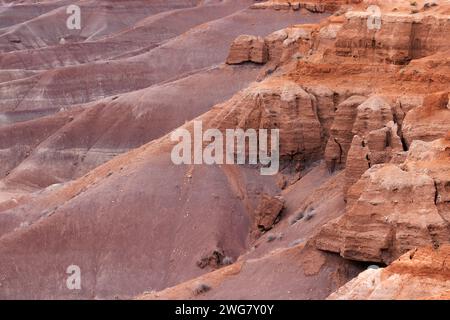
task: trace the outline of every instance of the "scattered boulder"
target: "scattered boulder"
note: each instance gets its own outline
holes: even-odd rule
[[[271,229],[276,222],[279,217],[282,210],[284,206],[284,201],[282,197],[278,196],[273,197],[267,194],[262,194],[260,201],[255,211],[255,219],[257,226],[260,231],[267,231]]]
[[[363,103],[357,107],[356,118],[354,123],[352,132],[354,135],[358,135],[364,138],[370,131],[379,129],[383,127],[388,122],[393,120],[393,115],[392,108],[386,99],[382,97],[378,96],[372,96]]]

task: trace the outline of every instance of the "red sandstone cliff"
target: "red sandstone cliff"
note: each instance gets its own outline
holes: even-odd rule
[[[99,12],[102,19],[89,18],[82,32],[69,33],[57,24],[64,16],[65,0],[34,4],[30,1],[5,1],[12,4],[1,13],[0,66],[0,298],[78,298],[210,299],[444,299],[449,297],[448,248],[450,240],[450,150],[449,57],[450,7],[446,3],[423,1],[312,1],[155,1],[151,6],[143,1],[127,1],[127,11],[120,10],[120,1],[80,1],[83,10]],[[169,133],[180,126],[193,133],[194,120],[202,120],[204,128],[280,129],[280,172],[274,177],[260,176],[258,167],[233,165],[174,165],[169,158],[173,145]],[[66,267],[77,263],[83,272],[83,289],[70,292],[65,285]],[[379,5],[381,29],[369,29],[367,6]],[[387,268],[363,270],[375,263]]]

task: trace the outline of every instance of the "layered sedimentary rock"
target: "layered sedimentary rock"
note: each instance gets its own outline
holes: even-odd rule
[[[242,300],[255,299],[324,299],[333,291],[361,271],[361,268],[357,265],[331,254],[317,251],[310,247],[299,244],[293,247],[276,250],[256,259],[248,259],[242,260],[218,270],[161,291],[147,292],[137,297],[137,299],[147,300],[188,299],[198,300],[211,299],[238,299]],[[209,289],[199,293],[197,287],[205,286]]]
[[[337,108],[332,127],[331,128],[331,135],[327,143],[325,151],[325,159],[330,170],[332,171],[344,168],[346,169],[346,190],[357,181],[358,181],[362,174],[372,166],[377,164],[389,162],[395,154],[403,151],[403,147],[400,136],[398,136],[399,130],[398,124],[393,121],[397,121],[395,110],[385,98],[378,96],[374,96],[367,98],[360,96],[353,96],[340,104]]]
[[[399,152],[403,150],[401,141],[398,135],[398,126],[393,122],[394,118],[392,107],[386,100],[380,97],[374,96],[369,99],[357,107],[355,120],[352,130],[353,139],[347,155],[346,166],[346,191],[360,178],[363,173],[374,165],[389,162],[394,152]]]
[[[2,178],[5,185],[14,187],[43,188],[55,183],[61,183],[79,177],[113,157],[161,136],[182,124],[188,119],[194,118],[206,111],[214,104],[230,97],[237,91],[247,86],[257,77],[259,70],[252,66],[237,69],[231,66],[204,71],[172,82],[98,101],[83,108],[76,108],[51,114],[34,120],[20,119],[10,114],[4,116],[4,127],[0,129],[0,160],[5,162]],[[148,126],[148,122],[158,121],[158,126]],[[66,118],[67,122],[61,122],[61,118]],[[168,117],[160,116],[163,111]],[[19,138],[24,136],[28,139]]]
[[[406,160],[402,165],[386,164],[374,166],[364,173],[361,179],[349,189],[347,211],[345,215],[322,228],[315,241],[318,248],[329,251],[336,252],[349,259],[364,261],[377,262],[389,264],[405,252],[418,246],[431,245],[437,248],[443,244],[448,243],[450,238],[450,228],[447,213],[449,204],[447,200],[449,191],[444,186],[448,183],[450,160],[450,141],[445,138],[428,143],[415,141],[411,147]]]
[[[316,13],[326,12],[327,11],[332,12],[338,9],[343,5],[350,4],[356,4],[361,2],[363,0],[336,0],[332,1],[326,0],[317,0],[299,1],[277,0],[272,0],[266,1],[252,5],[252,8],[257,9],[263,9],[286,10],[291,10],[296,11],[301,9],[305,9],[311,12]]]
[[[32,0],[2,8],[0,43],[0,147],[0,298],[129,298],[154,290],[143,298],[300,299],[324,299],[372,263],[392,264],[378,273],[365,272],[331,297],[362,298],[442,298],[447,296],[446,245],[449,241],[450,202],[448,87],[450,70],[447,44],[449,5],[427,6],[420,0],[415,5],[407,1],[273,1],[264,3],[247,0],[205,1],[182,0],[130,2],[128,12],[123,1],[106,2],[84,1],[81,8],[88,13],[98,10],[100,18],[90,14],[83,29],[69,34],[64,27],[66,0],[33,4]],[[280,130],[280,168],[275,176],[260,176],[260,164],[175,165],[170,158],[174,145],[170,132],[178,127],[193,134],[194,120],[202,121],[204,129]],[[71,291],[66,288],[67,267],[74,263],[82,269],[82,291]],[[368,5],[379,5],[381,12],[381,29],[369,27]],[[409,254],[400,264],[396,259],[412,248],[431,246]],[[408,270],[394,268],[408,263]]]
[[[450,117],[449,92],[443,92],[432,95],[426,97],[422,105],[411,110],[406,115],[404,121],[402,131],[406,142],[409,146],[414,140],[430,141],[443,136],[450,130]]]
[[[450,23],[446,17],[427,15],[410,15],[403,13],[396,13],[380,14],[380,25],[369,29],[367,21],[371,18],[372,13],[366,12],[349,12],[345,15],[347,22],[339,32],[338,39],[335,46],[337,55],[393,64],[405,64],[413,59],[417,59],[441,51],[449,49],[449,43],[445,41],[446,35],[450,30]]]
[[[119,32],[149,16],[175,9],[193,8],[198,1],[192,0],[171,0],[167,1],[159,0],[152,1],[152,5],[138,0],[114,1],[114,5],[104,1],[76,1],[72,2],[64,0],[46,4],[29,5],[27,10],[19,5],[7,8],[5,13],[13,19],[21,11],[28,11],[28,14],[36,16],[15,25],[8,26],[0,37],[0,47],[2,52],[24,50],[55,46],[64,43],[77,43],[96,40],[113,33]],[[76,4],[81,10],[83,21],[83,28],[77,29],[69,29],[66,24],[67,18],[70,16],[66,13],[67,7],[72,4]],[[52,28],[48,27],[51,20]],[[124,5],[128,10],[122,10]]]
[[[75,65],[108,59],[113,60],[146,52],[157,47],[163,43],[190,30],[200,24],[215,20],[230,14],[246,7],[249,2],[232,0],[208,5],[195,6],[179,3],[178,10],[166,10],[175,4],[166,2],[159,7],[161,11],[137,21],[133,27],[127,26],[119,32],[115,32],[107,28],[102,32],[111,31],[97,39],[88,38],[85,42],[74,42],[69,39],[55,45],[31,48],[26,50],[13,51],[1,54],[0,67],[7,69],[33,69],[46,70],[64,66]],[[118,18],[117,14],[119,10],[112,8],[110,14],[111,18]],[[128,17],[132,16],[132,12],[127,12]],[[31,38],[38,33],[34,32],[32,36],[26,35]],[[60,23],[65,21],[61,19],[58,23],[58,28]],[[82,5],[81,10],[86,13]],[[16,8],[9,8],[14,12]],[[132,3],[128,0],[125,4]]]
[[[299,17],[290,15],[285,12],[262,12],[258,13],[253,10],[240,10],[238,5],[235,13],[207,22],[208,29],[204,25],[196,26],[181,36],[176,35],[158,46],[150,50],[144,46],[127,54],[127,47],[123,46],[124,56],[118,56],[117,59],[107,60],[48,70],[31,77],[10,82],[0,84],[0,93],[2,97],[0,104],[0,112],[29,112],[42,109],[68,107],[72,105],[85,103],[145,88],[163,82],[176,79],[223,62],[227,56],[230,42],[245,31],[259,35],[266,35],[280,28],[285,27],[298,21]],[[71,92],[70,96],[64,92]]]
[[[226,128],[257,129],[280,129],[280,157],[294,156],[303,161],[317,160],[321,153],[321,127],[317,113],[317,108],[313,102],[314,96],[305,91],[302,87],[292,82],[277,78],[254,84],[234,97],[225,105],[228,107],[217,106],[217,112],[209,126],[225,130]]]
[[[0,296],[4,298],[98,298],[131,297],[151,288],[160,290],[209,272],[214,264],[221,266],[224,260],[234,260],[246,250],[249,236],[260,224],[270,228],[280,211],[279,202],[264,203],[261,198],[262,193],[273,199],[280,191],[272,177],[264,179],[258,171],[243,167],[175,166],[170,159],[171,142],[153,142],[156,149],[148,154],[147,146],[133,155],[128,154],[115,165],[107,164],[102,169],[98,167],[120,154],[155,140],[188,121],[210,110],[215,104],[225,101],[256,79],[260,71],[256,65],[234,66],[220,65],[225,59],[232,39],[246,32],[264,36],[298,21],[300,17],[281,13],[244,10],[252,1],[241,1],[191,2],[199,7],[179,10],[182,6],[170,8],[172,1],[151,2],[167,12],[153,16],[144,11],[126,21],[127,25],[117,34],[113,29],[103,30],[105,38],[71,43],[70,39],[53,47],[43,45],[18,52],[12,43],[8,50],[15,53],[1,53],[2,75],[0,154],[2,180],[0,196],[1,279]],[[83,291],[68,291],[64,280],[69,261],[80,266],[83,273]],[[197,265],[206,257],[216,257],[216,251],[224,255],[201,268]],[[91,193],[95,189],[104,195],[84,201],[79,198]],[[39,71],[8,71],[8,68],[32,69],[42,67]],[[120,177],[124,179],[119,186],[108,185]],[[37,289],[43,284],[32,279],[45,279],[44,289]],[[304,17],[305,21],[318,21],[319,17]],[[66,206],[71,201],[74,212]],[[141,15],[147,18],[136,23]],[[144,198],[153,203],[143,203]],[[46,259],[50,254],[56,259]]]
[[[283,197],[273,197],[267,194],[263,194],[260,199],[259,204],[254,213],[256,218],[255,221],[258,229],[262,231],[266,231],[271,229],[274,225],[279,217],[284,205]]]
[[[277,31],[265,37],[265,42],[268,48],[270,61],[275,64],[289,60],[293,56],[299,57],[306,56],[313,50],[312,36],[313,28],[307,25],[299,25]]]
[[[369,299],[376,300],[385,300],[448,299],[450,288],[450,246],[446,245],[436,249],[428,246],[412,250],[406,253],[386,268],[374,269],[369,269],[361,273],[354,279],[329,296],[328,299],[333,300],[365,300]]]
[[[229,55],[227,59],[227,64],[239,64],[245,62],[252,62],[262,64],[266,63],[268,59],[268,50],[263,38],[259,37],[244,35],[242,35],[235,39],[231,46]]]

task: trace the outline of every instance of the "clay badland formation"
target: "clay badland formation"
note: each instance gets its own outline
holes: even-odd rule
[[[47,0],[2,0],[0,14],[0,299],[448,299],[450,295],[450,56],[450,5],[449,1],[357,0],[260,1],[246,0]],[[280,129],[280,173],[263,177],[257,165],[175,165],[169,156],[175,144],[169,134],[180,127],[193,133],[194,121],[202,121],[203,129]],[[66,7],[73,4],[81,8],[81,29],[68,29]],[[68,287],[68,266],[78,266],[80,273],[80,288]]]

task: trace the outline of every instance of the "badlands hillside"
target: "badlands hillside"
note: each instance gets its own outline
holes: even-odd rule
[[[0,299],[450,299],[450,0],[268,0],[0,0]],[[181,128],[192,134],[200,121],[205,129],[241,129],[246,130],[279,129],[280,170],[274,175],[262,175],[260,164],[175,164],[170,156],[176,144],[171,135]],[[68,28],[69,6],[80,8],[80,28]]]

